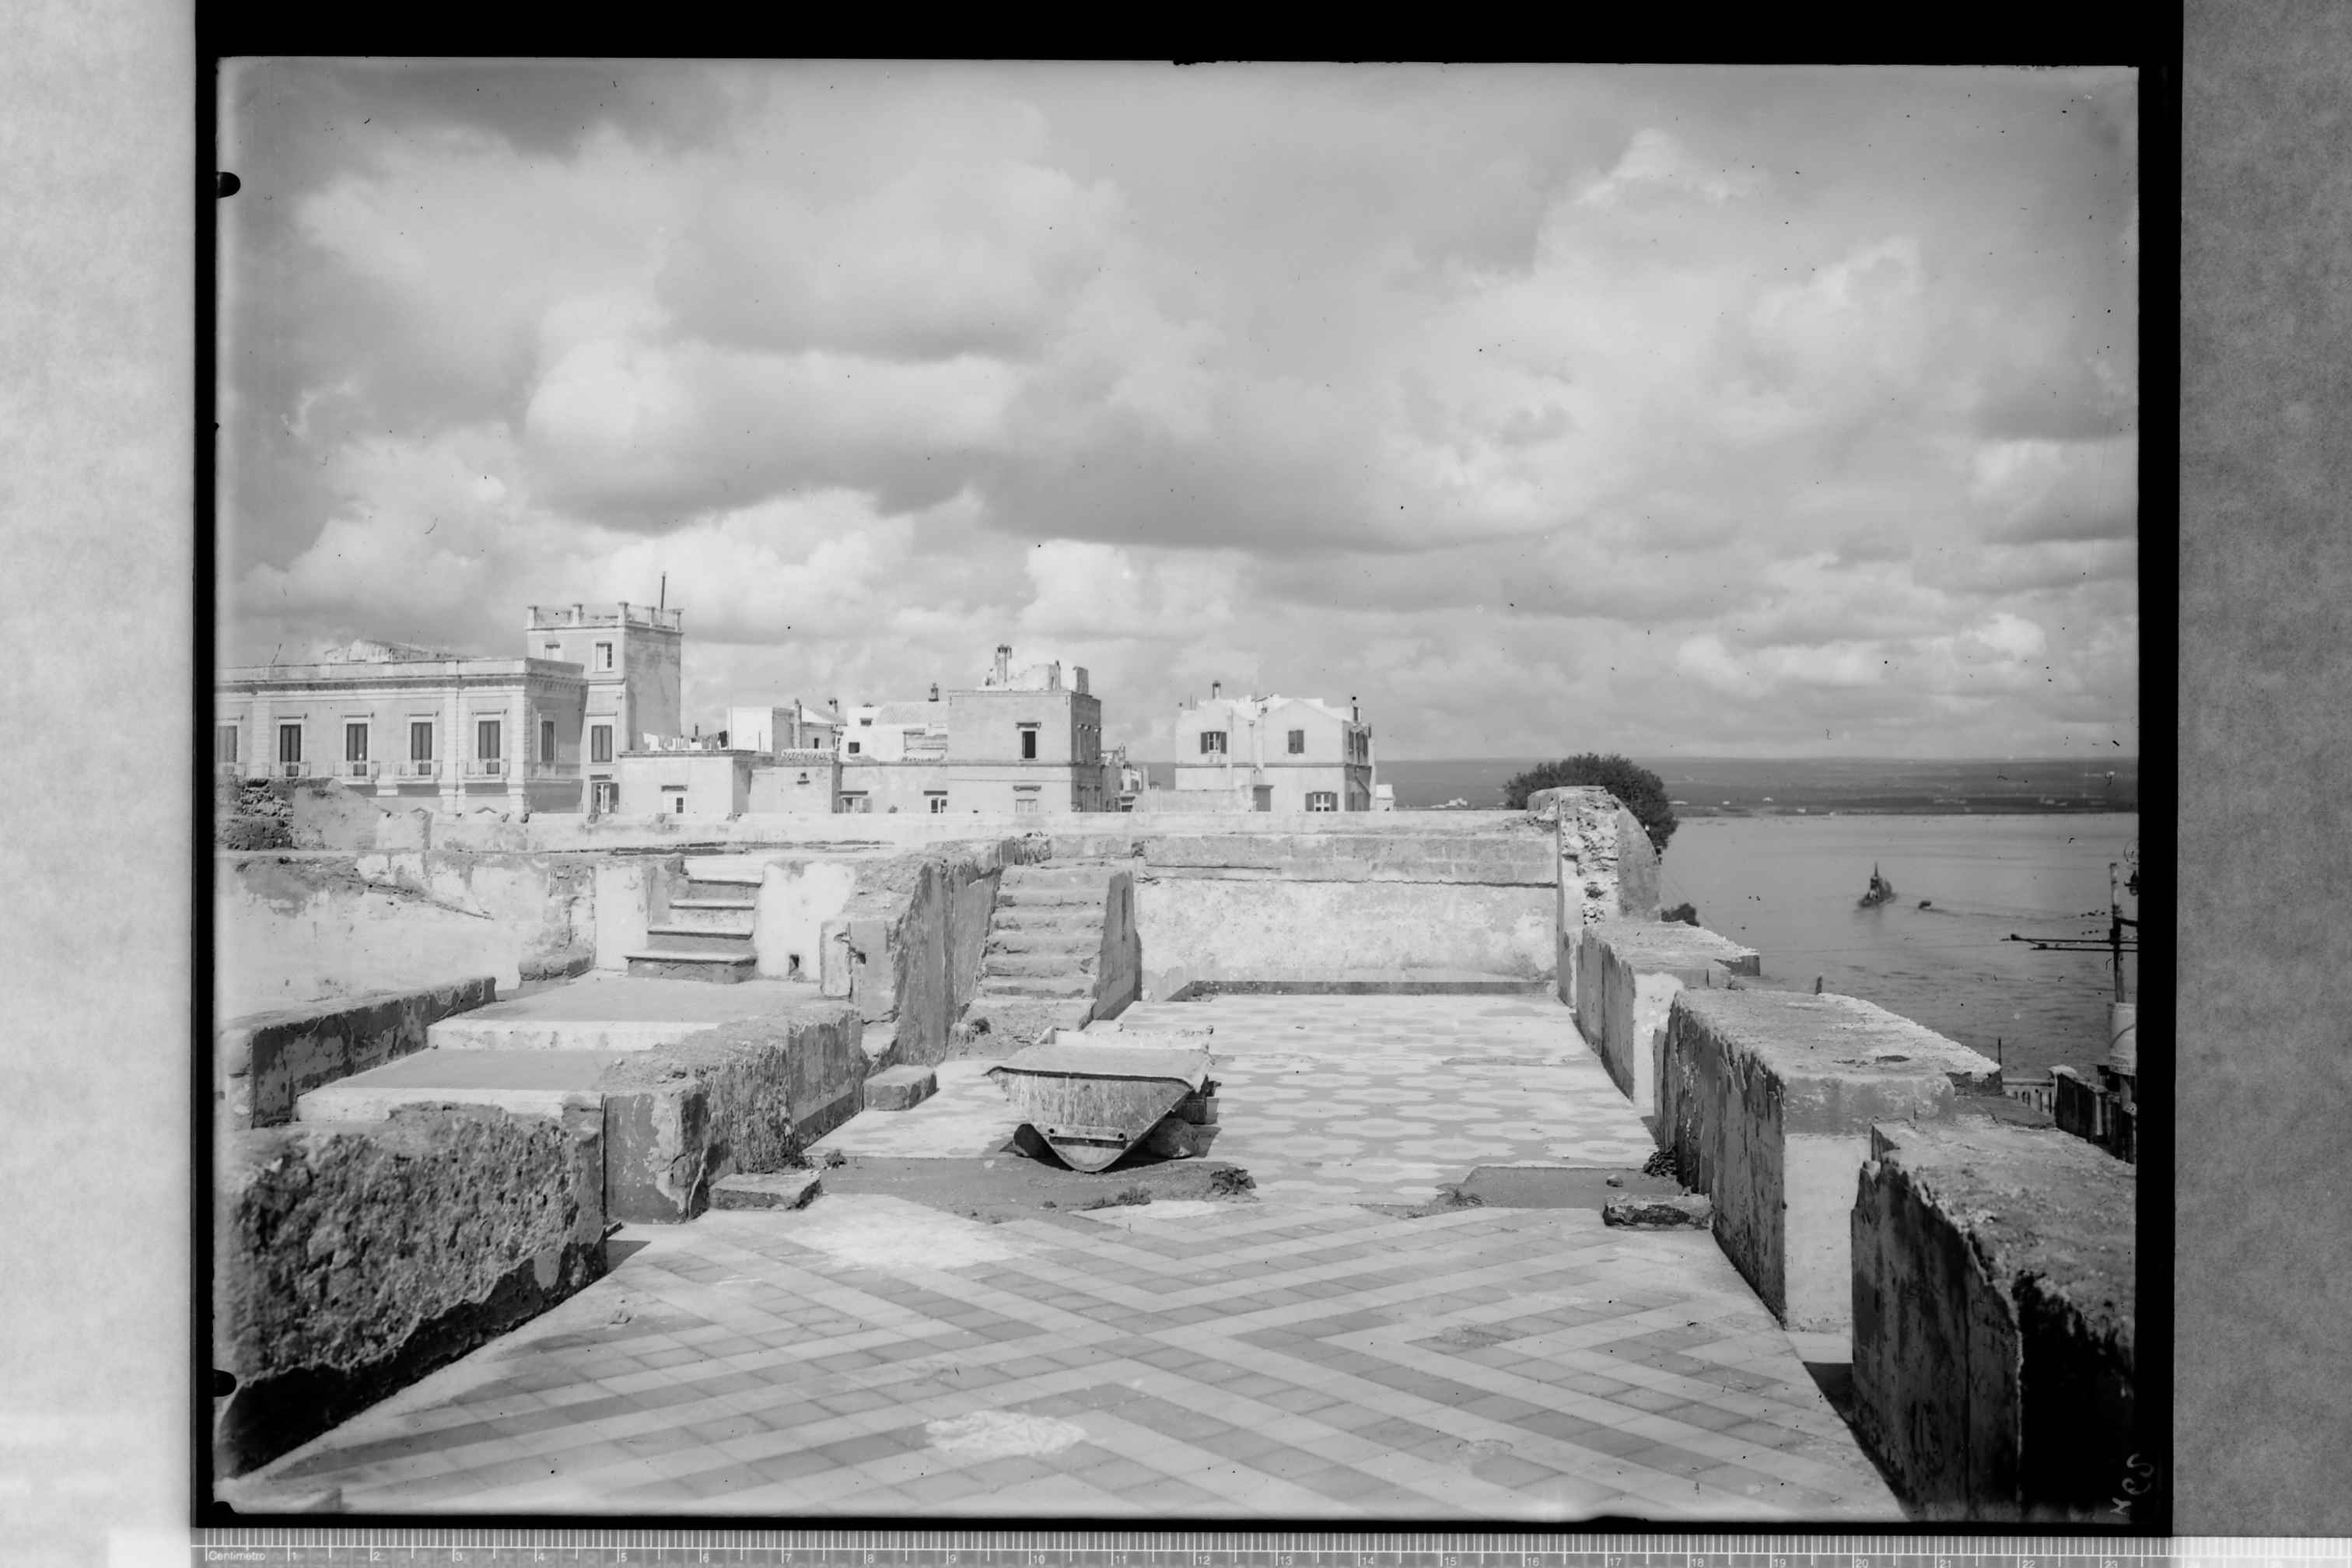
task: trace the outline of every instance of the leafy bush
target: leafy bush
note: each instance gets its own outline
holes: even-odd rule
[[[1586,753],[1543,764],[1514,777],[1505,784],[1505,803],[1511,809],[1524,809],[1531,794],[1543,789],[1579,785],[1599,785],[1605,788],[1640,821],[1656,851],[1663,854],[1678,825],[1660,775],[1619,754]]]

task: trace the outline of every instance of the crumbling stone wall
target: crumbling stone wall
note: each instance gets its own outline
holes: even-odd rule
[[[1563,948],[1580,926],[1609,920],[1657,921],[1660,912],[1659,858],[1639,820],[1602,787],[1587,785],[1539,790],[1529,796],[1528,812],[1536,821],[1556,825],[1559,861],[1558,928]]]
[[[809,1144],[855,1114],[871,1065],[862,1045],[863,1023],[848,1007],[816,1007],[732,1022],[646,1051],[630,1053],[605,1071],[597,1085],[606,1106],[606,1202],[614,1219],[669,1224],[691,1218],[707,1207],[709,1184],[730,1173],[768,1173],[799,1165]]]
[[[988,844],[956,846],[860,864],[857,889],[840,919],[825,922],[820,980],[824,995],[847,999],[869,1027],[865,1050],[877,1069],[902,1064],[929,1065],[946,1059],[953,1024],[978,987],[989,921],[1004,865],[1039,863],[1051,857],[1052,841],[1040,834]]]
[[[1885,1124],[1873,1129],[1872,1157],[1862,1168],[1852,1214],[1854,1426],[1918,1515],[1985,1521],[2115,1519],[2135,1457],[2167,1452],[2169,1432],[2140,1433],[2135,1394],[2135,1169],[2066,1132],[1971,1118],[1946,1125]]]
[[[215,1412],[215,1474],[236,1476],[281,1454],[578,1290],[603,1272],[603,1122],[591,1112],[553,1120],[478,1107],[404,1107],[385,1122],[304,1124],[230,1134],[218,1146],[215,1197],[214,1366],[236,1381]]]
[[[223,1017],[381,990],[417,988],[483,973],[509,991],[530,976],[572,972],[591,962],[595,942],[593,866],[580,858],[410,852],[362,855],[314,851],[216,855],[215,864],[215,972]]]
[[[483,975],[415,990],[378,992],[350,999],[240,1017],[220,1030],[215,1038],[216,1113],[225,1131],[275,1126],[292,1121],[295,1104],[302,1093],[425,1047],[431,1023],[495,1000],[495,982]]]

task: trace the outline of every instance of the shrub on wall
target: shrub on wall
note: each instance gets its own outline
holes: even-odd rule
[[[1661,776],[1621,755],[1585,753],[1538,766],[1511,778],[1505,785],[1505,805],[1511,809],[1524,809],[1531,794],[1542,789],[1579,785],[1599,785],[1605,788],[1640,821],[1656,851],[1663,854],[1678,825]]]

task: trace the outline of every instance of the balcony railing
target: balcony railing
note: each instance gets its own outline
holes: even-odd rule
[[[242,764],[233,761],[215,763],[215,771],[217,775],[226,778],[237,778],[242,776]]]
[[[298,762],[280,762],[275,764],[273,776],[291,779],[306,777],[308,773],[308,763]]]
[[[399,777],[410,779],[436,779],[439,772],[439,763],[432,759],[413,759],[400,764]]]
[[[379,771],[379,764],[373,761],[363,760],[346,760],[341,765],[341,776],[347,779],[363,781],[375,779]]]
[[[467,771],[469,777],[499,777],[504,775],[504,760],[499,758],[475,758],[467,763]]]

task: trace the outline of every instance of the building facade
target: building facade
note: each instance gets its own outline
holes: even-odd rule
[[[511,811],[577,811],[583,801],[582,748],[590,685],[577,666],[538,658],[478,658],[392,644],[361,642],[303,664],[225,668],[216,675],[213,752],[215,773],[241,778],[330,777],[383,798],[454,812],[479,805]]]
[[[528,608],[522,658],[482,658],[366,639],[329,650],[309,663],[223,668],[215,677],[213,764],[216,775],[242,777],[332,777],[375,795],[454,811],[482,805],[515,811],[621,810],[619,758],[651,735],[669,735],[679,728],[682,612],[623,604]]]
[[[1208,701],[1190,700],[1181,705],[1175,728],[1175,762],[1171,807],[1180,808],[1186,795],[1198,796],[1205,808],[1212,795],[1229,800],[1234,809],[1265,812],[1370,811],[1374,805],[1374,767],[1370,728],[1356,714],[1314,699],[1247,696],[1225,700],[1216,685]]]
[[[609,605],[529,605],[526,628],[527,652],[541,658],[579,666],[586,681],[583,770],[585,807],[600,812],[652,811],[656,805],[625,800],[617,759],[625,752],[643,748],[648,737],[667,737],[681,732],[682,611],[622,603]]]
[[[937,815],[1059,815],[1117,809],[1117,778],[1108,773],[1103,752],[1100,701],[1089,690],[1087,670],[1073,667],[1066,681],[1058,661],[1013,669],[1010,646],[1001,646],[978,688],[933,691],[927,701],[862,705],[843,710],[839,809],[850,813],[923,812]]]

